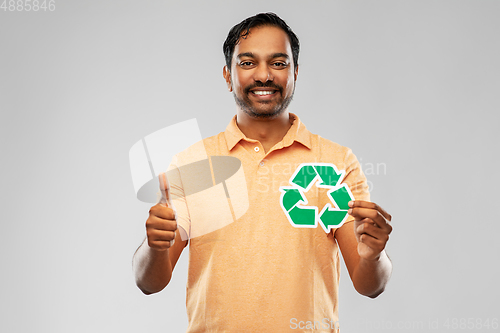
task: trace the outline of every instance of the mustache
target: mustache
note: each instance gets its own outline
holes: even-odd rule
[[[249,86],[247,86],[244,90],[245,94],[247,94],[249,93],[251,89],[258,88],[273,88],[277,90],[278,90],[281,94],[283,90],[282,86],[278,85],[273,82],[267,81],[269,82],[263,83],[258,81],[253,84]]]

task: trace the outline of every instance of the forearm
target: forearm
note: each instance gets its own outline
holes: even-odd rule
[[[392,264],[385,251],[382,251],[380,257],[376,260],[368,260],[361,258],[360,259],[359,263],[353,273],[352,278],[353,284],[356,290],[361,294],[369,297],[374,298],[381,294],[384,290],[386,285],[390,278],[392,271]]]
[[[169,257],[169,249],[163,251],[155,250],[149,247],[146,239],[135,253],[133,259],[133,269],[135,273],[136,284],[143,293],[148,294],[152,294],[161,291],[169,282],[171,278],[173,269]]]

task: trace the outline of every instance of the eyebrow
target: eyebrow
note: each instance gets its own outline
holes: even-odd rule
[[[269,58],[269,59],[280,58],[280,57],[284,58],[288,60],[290,59],[289,55],[285,53],[273,53]],[[237,58],[247,57],[254,58],[256,58],[255,57],[254,53],[250,52],[245,52],[237,55]]]

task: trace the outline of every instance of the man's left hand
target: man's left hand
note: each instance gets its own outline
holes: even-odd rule
[[[360,257],[367,260],[378,260],[385,247],[392,229],[390,222],[393,217],[376,204],[371,202],[358,200],[349,202],[349,209],[348,213],[355,218],[354,225],[354,232],[358,245],[357,249]]]

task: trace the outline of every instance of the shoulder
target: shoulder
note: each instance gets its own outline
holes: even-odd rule
[[[317,142],[317,145],[322,149],[333,150],[337,152],[346,152],[350,149],[335,142],[320,136],[321,135],[315,134],[311,134],[311,137],[313,142]]]
[[[190,163],[206,159],[208,158],[208,156],[220,155],[220,150],[227,149],[226,138],[225,140],[224,132],[220,132],[219,134],[211,136],[201,140],[190,146],[186,149],[176,155],[176,159],[179,163],[184,164]]]
[[[339,144],[335,142],[325,138],[317,134],[311,134],[312,149],[316,151],[319,155],[321,160],[325,162],[330,161],[336,164],[343,164],[349,160],[353,157],[355,157],[350,148]]]
[[[207,150],[207,151],[211,151],[221,147],[226,148],[227,144],[225,132],[221,132],[217,134],[206,138],[202,140]]]

